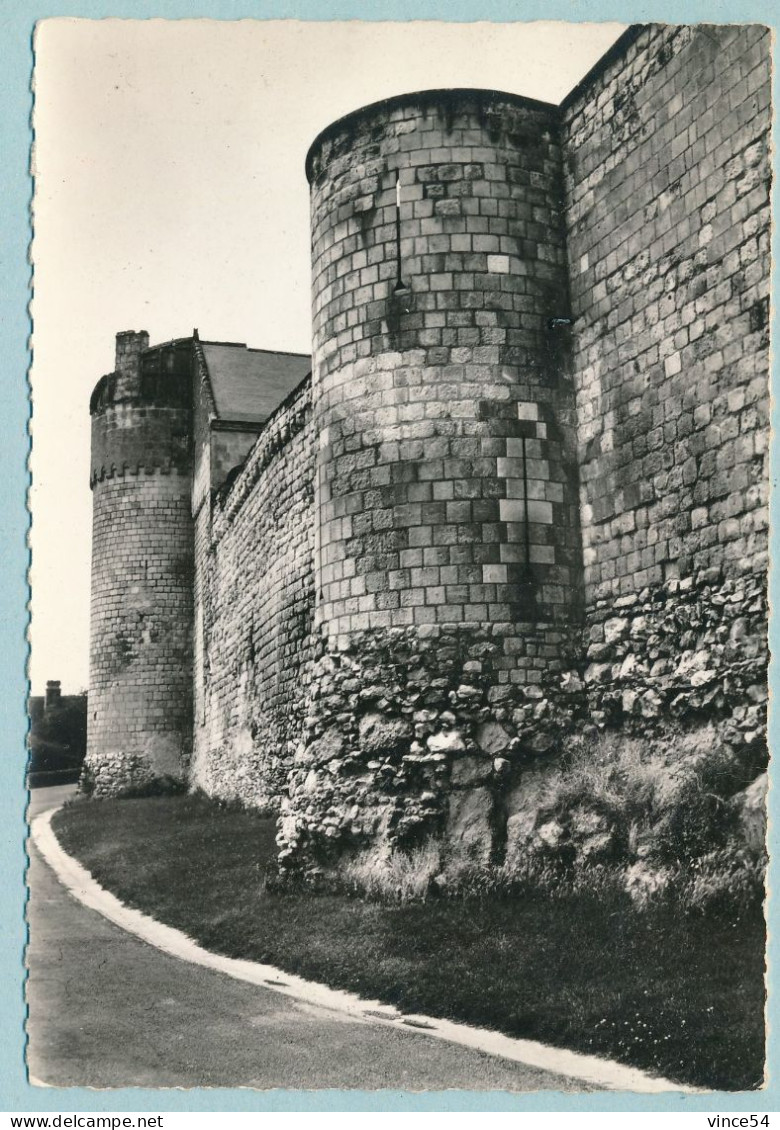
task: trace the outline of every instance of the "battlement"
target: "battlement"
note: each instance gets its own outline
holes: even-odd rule
[[[117,334],[117,350],[115,371],[105,375],[97,382],[90,399],[90,414],[94,417],[122,404],[155,405],[162,407],[191,407],[192,338],[182,338],[149,348],[149,333],[128,331]]]
[[[90,485],[126,475],[151,474],[155,472],[189,474],[191,469],[191,435],[193,348],[193,338],[182,338],[150,348],[148,332],[125,331],[117,334],[116,369],[99,380],[89,401],[92,420],[92,452]]]

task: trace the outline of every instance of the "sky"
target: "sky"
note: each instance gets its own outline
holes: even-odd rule
[[[60,679],[66,694],[87,688],[91,528],[89,395],[98,379],[113,368],[115,332],[146,329],[153,343],[190,335],[195,326],[205,340],[241,341],[258,348],[303,352],[310,351],[310,258],[308,188],[304,171],[305,152],[319,131],[343,114],[388,96],[421,89],[458,86],[497,88],[557,104],[625,29],[622,24],[376,22],[93,20],[52,19],[39,23],[35,43],[33,304],[30,677],[33,693],[41,693],[47,679]]]

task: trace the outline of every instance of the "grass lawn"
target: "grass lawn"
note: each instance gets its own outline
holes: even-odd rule
[[[468,1021],[513,1035],[607,1056],[681,1081],[718,1089],[752,1089],[762,1084],[764,1056],[764,921],[760,913],[725,916],[686,915],[668,908],[637,914],[627,899],[474,898],[388,906],[339,894],[269,893],[262,880],[274,857],[274,822],[251,813],[223,809],[199,797],[177,797],[74,803],[57,814],[53,825],[62,845],[122,900],[187,933],[209,949],[231,956],[267,962],[306,977],[393,1003],[405,1010]]]

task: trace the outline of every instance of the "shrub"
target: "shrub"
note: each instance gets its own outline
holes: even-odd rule
[[[96,783],[94,772],[89,764],[85,762],[82,767],[78,784],[78,789],[79,793],[86,797],[92,796],[95,791]]]

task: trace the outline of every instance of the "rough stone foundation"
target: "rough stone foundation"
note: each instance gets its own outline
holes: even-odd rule
[[[554,740],[536,723],[541,702],[550,725],[572,726],[567,713],[547,702],[538,683],[522,688],[498,684],[496,665],[503,653],[503,637],[488,627],[433,625],[368,631],[345,640],[344,649],[334,653],[324,638],[312,672],[309,710],[290,774],[280,827],[280,862],[286,869],[306,861],[330,865],[344,853],[371,845],[376,852],[419,846],[428,835],[443,836],[450,845],[486,863],[502,849],[502,797],[516,762],[550,749]],[[556,635],[556,651],[563,651]]]
[[[666,734],[672,748],[681,734],[713,721],[747,773],[756,773],[766,764],[766,648],[762,631],[767,615],[764,580],[750,575],[720,583],[710,571],[691,584],[674,581],[598,607],[587,646],[572,635],[559,652],[577,665],[523,687],[496,685],[494,664],[502,642],[487,629],[473,631],[456,626],[376,631],[352,639],[341,653],[328,651],[324,642],[312,673],[310,706],[289,777],[280,826],[280,863],[288,870],[302,864],[315,871],[367,848],[381,856],[393,848],[418,847],[428,835],[441,839],[450,853],[481,863],[501,860],[515,838],[532,834],[535,820],[529,781],[537,793],[575,736],[611,730],[653,738]],[[746,782],[736,775],[734,792]]]

